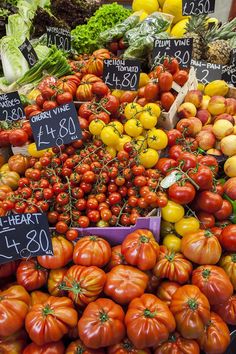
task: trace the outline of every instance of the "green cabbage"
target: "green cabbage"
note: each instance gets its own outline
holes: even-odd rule
[[[20,41],[14,37],[10,36],[6,36],[1,39],[0,46],[0,56],[1,56],[3,72],[6,79],[9,83],[11,83],[15,81],[19,78],[23,76],[24,74],[28,69],[28,64],[26,60],[20,51],[18,47],[21,43],[21,41]]]

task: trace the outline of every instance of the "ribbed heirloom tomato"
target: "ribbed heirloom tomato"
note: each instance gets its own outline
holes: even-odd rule
[[[189,339],[195,339],[202,335],[204,331],[205,326],[209,322],[210,318],[210,305],[206,297],[199,289],[199,288],[193,285],[185,285],[176,290],[173,296],[171,304],[170,309],[174,316],[176,321],[178,331],[184,338]]]
[[[16,276],[18,284],[23,286],[26,290],[31,291],[40,288],[46,284],[48,275],[48,271],[44,268],[39,265],[37,261],[37,260],[32,258],[32,259],[21,261],[17,269]]]
[[[177,332],[170,335],[167,341],[162,344],[155,350],[155,354],[171,354],[175,353],[182,354],[198,354],[200,353],[200,349],[198,343],[194,340],[188,339],[181,337]]]
[[[23,349],[24,349],[27,343],[27,338],[28,340],[25,330],[21,329],[23,330],[21,330],[10,336],[1,338],[0,341],[0,352],[6,354],[14,354],[23,353]]]
[[[128,353],[135,354],[150,354],[151,352],[148,348],[140,349],[135,348],[133,344],[128,340],[130,339],[125,338],[122,342],[113,346],[110,346],[108,349],[108,354],[130,354]]]
[[[117,245],[117,246],[112,247],[111,252],[112,250],[111,256],[106,268],[108,271],[112,269],[113,268],[118,265],[122,265],[127,264],[123,255],[121,251],[121,245]]]
[[[38,345],[34,343],[29,344],[25,349],[24,348],[23,354],[64,354],[65,349],[64,345],[62,341],[58,341],[58,342],[51,343],[43,345]]]
[[[236,325],[236,294],[232,296],[226,302],[213,306],[212,310],[221,316],[221,317],[227,324],[232,325]]]
[[[169,306],[170,306],[172,299],[173,295],[175,292],[181,285],[175,282],[167,281],[162,281],[158,287],[157,292],[157,297],[167,304]]]
[[[58,269],[54,269],[50,270],[48,278],[47,287],[49,294],[53,296],[65,296],[66,294],[67,293],[63,290],[63,286],[65,286],[65,283],[64,278],[66,273],[68,269],[66,268],[56,268]]]
[[[32,341],[39,345],[43,345],[51,342],[55,342],[60,340],[67,332],[77,324],[78,319],[78,315],[76,311],[73,306],[72,300],[66,297],[55,297],[51,296],[42,304],[36,304],[31,308],[26,317],[25,323],[25,327]]]
[[[84,311],[78,323],[78,329],[80,338],[87,347],[94,349],[98,349],[100,348],[117,344],[125,337],[124,312],[121,306],[109,299],[100,298],[95,301],[89,304]]]
[[[77,339],[77,340],[70,343],[65,352],[65,354],[105,354],[105,351],[102,349],[95,349],[97,350],[91,349],[89,348],[84,345],[80,339]]]
[[[105,239],[95,236],[86,236],[78,240],[74,248],[73,259],[74,263],[77,264],[87,266],[95,266],[102,267],[107,264],[111,256],[111,248],[109,244]]]
[[[135,346],[139,349],[150,347],[155,347],[163,341],[167,340],[170,333],[174,331],[176,325],[175,320],[167,305],[160,300],[154,295],[150,294],[143,294],[141,297],[133,299],[130,303],[125,317],[125,321],[127,332],[128,337]]]
[[[111,270],[107,275],[107,279],[104,288],[104,293],[115,301],[120,304],[127,304],[133,299],[142,295],[147,287],[148,281],[148,276],[143,272],[133,267],[126,265],[118,265],[111,269]]]
[[[234,288],[235,291],[236,289],[236,254],[234,253],[227,253],[229,254],[224,254],[220,260],[219,264],[224,270],[228,276]]]
[[[121,250],[127,262],[128,263],[137,267],[142,270],[148,270],[153,268],[156,263],[157,258],[159,254],[159,246],[154,237],[151,231],[143,229],[139,229],[127,235],[122,244]]]

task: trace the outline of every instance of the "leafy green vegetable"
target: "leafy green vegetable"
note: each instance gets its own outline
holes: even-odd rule
[[[10,84],[22,76],[28,69],[28,64],[24,57],[18,48],[18,46],[22,43],[14,37],[10,36],[6,36],[1,39],[0,46],[0,55],[2,60],[2,64],[4,75],[6,79]]]
[[[54,45],[49,50],[48,56],[42,61],[37,62],[34,66],[25,73],[24,76],[17,80],[17,84],[21,85],[28,84],[37,84],[42,78],[46,74],[53,76],[60,77],[71,73],[71,68],[67,61],[62,52],[58,50]]]
[[[25,39],[27,36],[29,39],[31,23],[29,19],[23,17],[19,14],[13,14],[15,15],[10,15],[8,18],[8,23],[6,26],[6,32],[7,36],[11,36],[22,39],[21,40],[21,44]]]
[[[99,48],[98,37],[100,33],[113,27],[120,22],[124,21],[131,13],[129,10],[120,5],[116,3],[101,6],[89,20],[87,24],[78,26],[71,32],[72,36],[73,44],[74,49],[80,54],[87,53],[91,53],[95,50]]]
[[[38,57],[39,61],[41,61],[45,59],[50,53],[50,49],[45,45],[42,45],[38,44],[34,49]]]

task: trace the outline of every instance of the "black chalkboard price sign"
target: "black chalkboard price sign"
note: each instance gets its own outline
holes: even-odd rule
[[[7,262],[23,258],[27,258],[42,255],[53,255],[53,252],[50,232],[46,214],[36,213],[32,214],[13,214],[6,216],[0,218],[0,264],[7,263]]]
[[[192,55],[193,42],[193,38],[177,38],[175,39],[157,39],[154,44],[153,55],[153,62],[155,63],[159,63],[163,57],[169,56],[171,57],[175,57],[179,62],[181,67],[190,67]]]
[[[77,140],[81,139],[82,135],[77,113],[74,103],[71,102],[57,107],[53,109],[46,111],[32,117],[31,116],[30,123],[32,128],[33,134],[36,144],[38,150],[41,150],[70,143]]]
[[[223,66],[222,71],[222,79],[226,81],[227,83],[236,87],[236,63],[233,64],[225,66]]]
[[[137,91],[139,82],[141,67],[139,61],[135,60],[111,59],[104,59],[103,79],[107,86],[112,89],[117,89],[127,91]]]
[[[191,67],[192,65],[196,71],[196,74],[198,81],[202,82],[203,84],[207,84],[212,81],[216,80],[220,80],[222,76],[222,65],[210,63],[203,61],[197,61],[193,59],[192,59],[191,63]]]
[[[37,55],[32,45],[27,38],[26,39],[19,47],[20,50],[23,55],[27,61],[29,65],[30,68],[34,66],[37,63],[38,59]]]
[[[213,13],[215,9],[215,0],[182,0],[182,14],[185,15],[199,15],[204,14]]]
[[[0,97],[0,120],[2,121],[11,122],[20,120],[25,118],[25,114],[24,111],[18,92],[10,92],[12,93],[1,94]]]
[[[47,46],[56,45],[57,48],[66,52],[70,51],[71,47],[71,36],[70,31],[62,28],[52,27],[47,27]]]

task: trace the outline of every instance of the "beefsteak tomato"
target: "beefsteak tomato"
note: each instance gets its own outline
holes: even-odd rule
[[[17,269],[16,276],[17,282],[18,284],[23,286],[27,291],[30,291],[38,289],[45,285],[47,281],[48,275],[48,270],[44,268],[39,265],[36,259],[30,258],[32,259],[21,261]]]
[[[6,337],[12,335],[21,329],[23,326],[30,302],[30,296],[27,292],[22,286],[18,285],[13,285],[5,290],[0,292],[0,319],[1,317],[0,326],[0,336]]]
[[[57,268],[59,269],[54,269],[50,271],[47,284],[48,291],[50,295],[55,296],[65,296],[66,294],[66,292],[62,289],[65,284],[64,277],[68,269],[66,268]]]
[[[212,265],[207,265],[205,266],[201,266],[197,268],[193,271],[192,278],[192,284],[197,286],[206,297],[211,305],[219,304],[228,300],[233,293],[233,287],[228,276],[224,270],[220,267]]]
[[[55,269],[63,267],[69,263],[72,260],[73,256],[73,243],[62,236],[59,235],[52,238],[52,245],[54,254],[55,255],[51,256],[46,255],[37,257],[38,263],[45,268],[50,269]]]
[[[170,309],[174,316],[176,321],[178,331],[184,338],[189,339],[195,339],[202,335],[204,331],[205,325],[209,322],[210,318],[210,305],[205,295],[194,285],[185,285],[176,290],[176,291],[173,295],[172,301],[171,302]]]
[[[236,254],[234,253],[230,253],[222,256],[219,263],[220,267],[222,267],[228,276],[234,288],[235,291],[236,289]]]
[[[70,343],[65,352],[65,354],[105,354],[105,352],[103,349],[99,349],[95,350],[87,348],[82,342],[80,339],[77,339],[77,340]]]
[[[25,327],[28,334],[32,341],[38,345],[43,345],[52,342],[56,342],[60,340],[67,332],[77,324],[78,319],[78,315],[76,311],[73,306],[72,300],[66,297],[55,297],[51,296],[42,304],[36,304],[31,308],[26,317],[25,322]]]
[[[128,338],[125,338],[122,342],[113,346],[111,346],[107,349],[107,353],[110,354],[150,354],[151,352],[148,348],[140,349],[135,348]]]
[[[137,267],[143,271],[148,270],[153,268],[156,263],[159,252],[159,246],[154,237],[151,231],[143,229],[139,229],[127,235],[122,243],[121,251],[124,256],[127,263]]]
[[[47,344],[40,346],[34,343],[29,344],[25,349],[24,348],[23,354],[64,354],[65,350],[65,349],[64,345],[62,341],[57,341],[59,342],[55,342]]]
[[[170,306],[172,299],[173,295],[175,292],[180,286],[181,285],[175,282],[166,281],[162,281],[159,286],[157,290],[157,297],[160,299],[169,306]]]
[[[155,350],[154,354],[174,354],[172,353],[179,354],[198,354],[200,353],[200,349],[198,344],[195,340],[187,339],[186,339],[182,337],[176,332],[169,336],[168,341],[167,341],[163,343]]]
[[[88,266],[96,266],[101,268],[107,264],[111,256],[111,248],[109,244],[105,239],[95,236],[86,236],[78,240],[74,248],[73,259],[74,263],[79,265]]]
[[[170,311],[167,305],[160,300],[153,294],[143,294],[141,297],[133,299],[130,303],[125,317],[125,321],[127,332],[128,337],[134,345],[136,347],[139,349],[143,349],[149,347],[154,347],[158,346],[161,342],[167,340],[170,333],[174,331],[176,325],[174,317]]]
[[[121,251],[121,245],[117,245],[117,246],[112,247],[111,252],[111,256],[108,264],[107,265],[106,269],[109,271],[113,268],[118,265],[123,265],[128,263],[125,261],[125,257],[123,255]]]
[[[182,238],[181,248],[181,252],[185,255],[185,257],[193,262],[201,265],[208,264],[216,264],[219,260],[221,256],[222,250],[219,242],[216,236],[212,235],[214,234],[208,230],[203,230],[199,229],[197,232],[193,233],[187,235]]]
[[[236,326],[236,294],[232,296],[226,302],[213,306],[212,310],[221,316],[221,317],[227,324]]]
[[[18,266],[18,262],[14,261],[13,261],[3,264],[0,265],[0,278],[5,278],[10,276],[15,273]]]
[[[93,349],[97,349],[117,344],[122,341],[125,336],[124,316],[125,316],[124,312],[121,306],[116,304],[112,300],[104,298],[100,298],[95,301],[89,304],[84,311],[78,323],[79,336],[80,338],[86,346]]]
[[[27,333],[24,331],[26,330],[21,330],[8,337],[2,338],[0,340],[0,353],[3,354],[20,354],[24,351],[23,350],[27,344]]]
[[[142,295],[147,287],[148,281],[148,276],[140,270],[130,266],[126,265],[118,265],[111,270],[107,275],[107,279],[104,287],[104,291],[106,295],[110,297],[115,301],[120,304],[127,304],[133,299]]]
[[[65,286],[62,286],[62,289],[68,291],[68,295],[77,305],[81,306],[85,306],[96,299],[103,289],[106,281],[106,276],[105,272],[101,269],[95,266],[86,267],[78,265],[73,265],[75,266],[70,267],[67,272],[64,278],[65,282]]]
[[[157,262],[153,270],[154,274],[160,278],[166,278],[172,281],[178,282],[178,283],[182,284],[186,283],[189,279],[191,275],[192,271],[192,264],[180,253],[176,253],[168,249],[164,246],[160,246],[160,254],[158,258]]]

